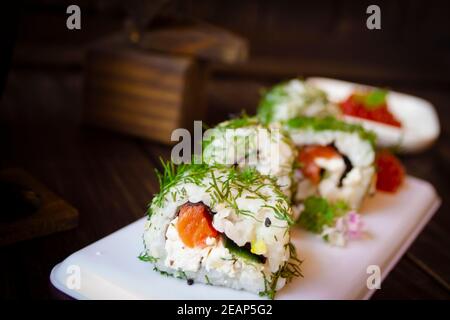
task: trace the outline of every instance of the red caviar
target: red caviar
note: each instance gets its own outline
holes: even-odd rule
[[[404,168],[399,160],[393,155],[389,152],[384,150],[379,152],[376,157],[377,175],[377,181],[376,186],[377,190],[388,192],[396,192],[404,180],[405,172]]]
[[[343,113],[347,115],[370,120],[378,122],[397,127],[401,127],[401,124],[394,116],[389,110],[385,101],[378,105],[369,107],[365,105],[363,96],[360,94],[352,94],[348,99],[341,103],[340,102],[340,107]]]

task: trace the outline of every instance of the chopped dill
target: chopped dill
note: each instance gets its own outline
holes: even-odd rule
[[[287,243],[286,247],[289,252],[290,257],[288,261],[281,267],[275,272],[271,274],[269,279],[263,272],[264,282],[264,291],[259,292],[259,296],[263,297],[264,295],[270,299],[274,299],[276,293],[276,289],[278,281],[280,277],[286,279],[287,283],[291,282],[295,277],[303,277],[300,267],[302,261],[298,259],[296,252],[295,247],[292,243]]]
[[[260,174],[255,168],[249,167],[243,169],[235,167],[228,167],[223,165],[187,164],[174,165],[173,163],[162,161],[163,172],[157,171],[157,175],[160,186],[160,192],[156,194],[152,202],[147,211],[148,216],[151,217],[156,206],[162,208],[169,195],[174,202],[181,198],[188,198],[187,191],[184,187],[175,189],[172,189],[182,183],[192,183],[197,185],[206,187],[206,192],[210,193],[211,199],[211,207],[219,203],[223,203],[236,212],[236,214],[254,218],[254,214],[250,210],[241,209],[237,203],[237,199],[244,195],[248,198],[259,199],[267,201],[275,195],[276,204],[268,207],[272,209],[277,219],[281,220],[285,220],[291,225],[293,223],[288,206],[283,206],[283,202],[289,205],[289,200],[276,186],[275,178]],[[270,190],[271,195],[266,193],[265,186],[272,186]],[[207,183],[204,178],[210,178]]]
[[[274,211],[274,215],[280,220],[284,220],[288,222],[289,225],[293,225],[295,223],[290,213],[289,208],[284,207],[279,201],[275,206],[269,205],[265,205],[262,207],[270,208]]]
[[[153,270],[160,273],[162,275],[168,277],[174,277],[178,279],[188,280],[188,278],[185,272],[183,271],[176,271],[175,273],[171,273],[160,269],[158,267],[154,266]]]
[[[207,275],[205,275],[206,284],[208,285],[212,285],[212,284],[209,279]]]
[[[197,184],[201,184],[201,181],[208,171],[208,166],[205,164],[184,164],[176,165],[169,161],[165,162],[166,161],[161,160],[162,168],[163,168],[162,172],[155,170],[158,180],[160,188],[160,192],[155,196],[152,203],[156,204],[157,206],[162,207],[165,197],[171,188],[172,187],[183,181],[184,183],[192,182]],[[149,210],[147,214],[151,215]]]
[[[176,278],[181,279],[188,280],[188,278],[185,272],[183,271],[177,271]]]
[[[288,120],[286,124],[289,129],[311,129],[315,131],[331,130],[336,131],[340,131],[350,133],[357,133],[361,139],[368,141],[374,149],[376,142],[376,136],[373,132],[365,130],[361,125],[353,124],[338,120],[335,117],[329,116],[321,118],[322,117],[311,117],[301,116]]]
[[[144,262],[147,262],[156,263],[158,259],[147,254],[149,253],[145,252],[147,251],[143,252],[138,256],[138,259]]]
[[[160,273],[162,275],[168,277],[174,277],[174,275],[173,274],[166,271],[160,269],[155,266],[154,266],[153,270]]]

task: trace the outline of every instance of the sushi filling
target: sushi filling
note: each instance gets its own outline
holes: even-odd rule
[[[166,267],[176,270],[190,272],[198,272],[202,266],[208,271],[215,270],[233,277],[244,267],[244,261],[253,265],[264,264],[266,260],[264,256],[251,253],[251,246],[249,243],[241,247],[214,228],[213,223],[213,212],[204,203],[192,203],[188,202],[180,207],[176,216],[170,223],[166,232],[166,237],[165,248],[167,255],[164,263]],[[243,261],[236,259],[241,257]]]
[[[324,146],[318,145],[311,145],[305,146],[299,149],[299,157],[300,169],[296,174],[299,181],[297,191],[297,199],[304,199],[318,193],[329,200],[350,199],[355,197],[354,193],[357,191],[358,187],[371,172],[367,172],[362,168],[354,166],[348,157],[344,155],[332,144]]]

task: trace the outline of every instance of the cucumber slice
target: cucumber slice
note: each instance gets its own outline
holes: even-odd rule
[[[230,252],[233,255],[243,259],[249,262],[254,263],[264,264],[266,259],[264,256],[260,255],[253,254],[247,246],[239,247],[235,242],[228,238],[224,236],[224,245]]]

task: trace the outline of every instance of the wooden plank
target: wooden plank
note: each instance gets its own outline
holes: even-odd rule
[[[88,54],[89,58],[97,56],[112,59],[116,62],[126,60],[131,60],[145,68],[151,69],[162,70],[170,74],[183,74],[186,69],[192,61],[190,58],[181,56],[163,54],[153,51],[147,51],[133,47],[122,33],[106,37],[96,42],[91,48],[91,50]]]
[[[176,128],[171,122],[161,121],[152,117],[145,118],[138,115],[130,115],[129,113],[117,112],[110,109],[102,113],[102,108],[97,108],[91,111],[87,120],[89,122],[95,123],[96,126],[103,127],[109,129],[113,128],[116,131],[126,134],[150,139],[151,140],[155,140],[167,142],[170,138],[172,130]]]
[[[138,63],[133,60],[114,59],[114,58],[103,57],[101,60],[96,60],[95,64],[90,65],[90,67],[94,72],[108,76],[117,76],[119,75],[130,80],[135,80],[144,81],[156,86],[157,84],[163,88],[175,90],[181,88],[183,84],[182,78],[173,74],[165,72],[157,73],[149,73]],[[110,68],[113,64],[114,68]]]
[[[131,114],[138,114],[145,117],[154,117],[158,119],[176,123],[176,118],[179,114],[178,110],[170,104],[165,104],[159,101],[151,101],[145,98],[141,99],[140,97],[134,96],[122,95],[108,94],[104,94],[92,97],[93,103],[97,105],[97,108],[104,108],[115,111],[123,110],[123,108],[127,108]],[[158,104],[166,107],[163,109],[148,108],[149,106],[154,104]]]
[[[58,232],[69,230],[76,227],[78,222],[78,213],[76,209],[52,192],[26,172],[18,168],[11,168],[0,171],[0,180],[4,183],[12,184],[16,186],[20,186],[29,195],[32,191],[35,202],[35,211],[26,213],[24,212],[19,216],[14,217],[12,212],[7,212],[6,202],[10,199],[4,199],[5,203],[0,224],[0,246],[8,245],[17,242],[35,238]],[[12,210],[18,208],[19,204],[17,201],[15,207],[8,207]],[[19,195],[9,194],[14,198],[18,199]],[[26,200],[24,194],[22,202]]]
[[[113,93],[120,94],[133,95],[161,101],[164,103],[173,104],[175,108],[181,104],[181,97],[179,92],[163,90],[159,90],[151,85],[147,85],[130,81],[126,79],[115,79],[111,77],[95,74],[89,78],[88,85],[93,87],[92,89],[95,93],[97,88],[104,89]]]

